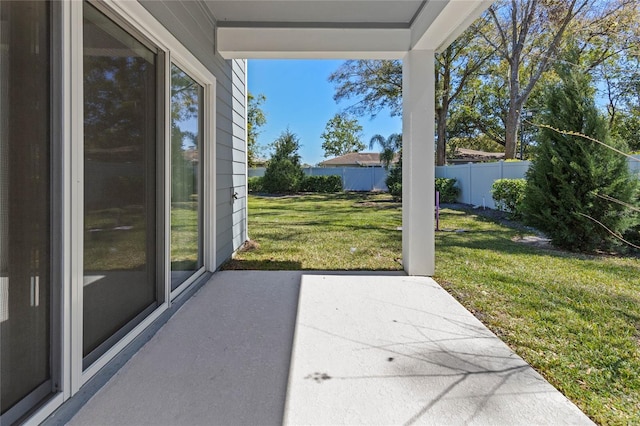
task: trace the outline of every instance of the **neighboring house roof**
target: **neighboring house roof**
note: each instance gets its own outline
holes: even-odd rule
[[[456,148],[454,157],[446,161],[449,163],[459,163],[478,162],[482,162],[497,161],[505,158],[504,152],[486,152],[463,148]]]
[[[350,153],[324,161],[319,163],[319,166],[324,167],[363,167],[382,166],[379,153],[373,153],[353,152],[355,153]],[[399,155],[398,157],[397,153],[392,163],[397,163]]]

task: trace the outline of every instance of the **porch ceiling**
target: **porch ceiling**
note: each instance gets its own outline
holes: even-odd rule
[[[491,4],[493,0],[223,0],[203,0],[217,21],[217,49],[226,59],[239,58],[375,58],[382,59],[402,58],[406,52],[412,49],[438,50],[444,48],[466,28]]]
[[[270,25],[285,23],[291,24],[295,23],[307,25],[324,26],[359,24],[367,24],[371,26],[394,26],[398,28],[407,28],[420,9],[426,4],[427,0],[355,0],[347,1],[325,0],[303,0],[299,1],[283,0],[268,0],[224,1],[208,0],[207,4],[216,17],[220,26],[229,24]]]

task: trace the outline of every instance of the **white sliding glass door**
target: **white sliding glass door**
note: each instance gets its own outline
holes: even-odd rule
[[[157,275],[157,261],[158,255],[156,221],[159,209],[156,200],[158,179],[156,173],[158,137],[158,54],[156,50],[117,24],[90,4],[84,3],[83,55],[84,101],[84,251],[83,322],[83,364],[85,369],[160,304]]]
[[[52,350],[56,310],[52,306],[52,216],[51,57],[51,4],[44,1],[1,1],[0,6],[0,390],[0,424],[11,424],[56,390],[53,381],[55,366],[51,359],[58,357]]]

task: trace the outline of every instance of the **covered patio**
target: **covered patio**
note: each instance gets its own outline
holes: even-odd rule
[[[217,273],[77,412],[61,410],[46,423],[78,425],[141,425],[146,424],[191,425],[368,424],[593,424],[590,420],[430,278],[407,276],[401,273],[351,273],[230,271]]]
[[[42,130],[43,154],[30,154],[52,170],[50,182],[33,172],[32,180],[44,188],[40,197],[24,201],[3,230],[40,204],[42,226],[33,228],[32,262],[18,226],[8,264],[20,262],[19,287],[12,283],[9,294],[14,341],[1,347],[17,349],[3,371],[15,375],[14,398],[2,411],[2,423],[97,425],[183,425],[360,424],[492,424],[591,423],[586,417],[430,278],[435,272],[434,216],[434,54],[456,38],[493,1],[489,0],[266,0],[132,1],[98,0],[90,2],[43,2],[41,15],[19,7],[16,20],[39,24],[43,54],[37,58],[43,88],[51,83],[54,100],[31,101],[17,90],[13,101],[30,125],[36,112]],[[403,63],[403,219],[402,250],[404,273],[217,272],[219,267],[247,240],[246,107],[246,58],[402,59]],[[104,176],[104,187],[118,193],[108,179],[124,177],[136,184],[135,225],[145,230],[133,257],[122,249],[118,264],[103,265],[99,262],[118,249],[108,241],[92,246],[93,234],[104,231],[100,214],[92,215],[91,200],[96,210],[121,215],[119,206],[130,206],[129,198],[89,197],[103,192],[92,187],[92,138],[82,111],[92,102],[86,81],[89,59],[100,65],[108,55],[125,64],[138,57],[145,72],[125,72],[141,84],[137,100],[112,96],[107,105],[147,105],[132,136],[117,139],[129,143],[141,131],[149,136],[137,149],[146,155],[138,167],[126,157],[114,159]],[[185,74],[198,87],[203,150],[202,193],[195,194],[202,217],[193,238],[199,243],[190,277],[176,287],[172,281],[181,269],[172,263],[171,183],[180,181],[172,176],[171,77]],[[12,52],[40,51],[22,47],[26,38],[20,31],[12,41]],[[22,147],[24,125],[15,120],[13,145]],[[115,221],[108,232],[139,232],[134,226]],[[16,77],[30,66],[18,56]],[[97,69],[102,81],[113,81],[111,72]],[[31,111],[30,105],[47,105],[51,110]],[[40,372],[25,389],[26,375]],[[100,279],[106,291],[92,293]],[[24,168],[14,166],[15,176],[21,176]],[[103,152],[117,152],[110,143]],[[14,193],[30,192],[17,185]],[[116,277],[119,287],[104,278]],[[23,353],[39,357],[33,363]],[[13,29],[32,28],[18,23]],[[35,88],[32,95],[49,91]]]

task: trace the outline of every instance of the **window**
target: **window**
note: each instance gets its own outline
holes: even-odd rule
[[[157,185],[156,164],[158,117],[158,53],[123,29],[91,5],[84,3],[84,50],[83,54],[84,98],[84,274],[83,301],[83,369],[87,367],[159,305],[157,286],[157,244],[156,219],[158,208],[156,200]]]
[[[171,74],[171,242],[171,289],[174,290],[203,266],[202,249],[203,245],[202,224],[202,142],[203,118],[202,111],[203,87],[178,67],[172,63]]]
[[[52,344],[51,277],[51,160],[50,37],[51,5],[44,1],[1,1],[0,6],[0,351],[1,424],[11,424],[53,391],[51,349]]]

